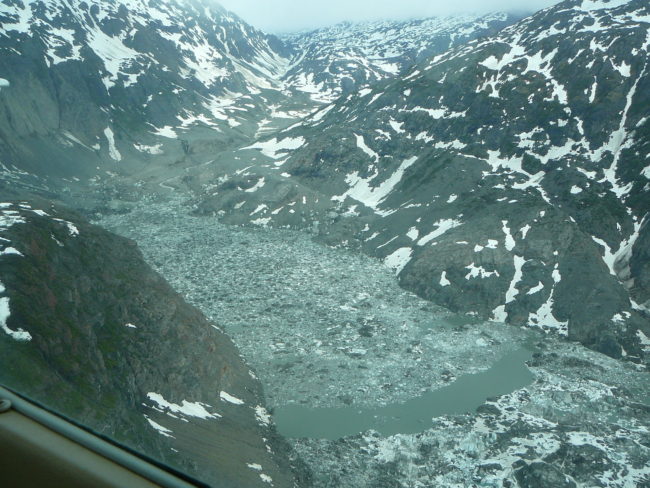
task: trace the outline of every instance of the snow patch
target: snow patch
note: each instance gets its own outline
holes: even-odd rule
[[[57,222],[62,223],[67,227],[68,232],[71,237],[75,237],[79,235],[79,231],[77,227],[72,223],[71,222],[60,219],[54,218],[53,220]]]
[[[416,156],[404,161],[391,176],[374,188],[369,184],[378,176],[378,172],[366,179],[360,177],[358,172],[354,172],[347,175],[346,182],[350,188],[343,194],[339,196],[333,196],[331,200],[343,202],[348,196],[358,201],[368,207],[372,209],[378,214],[383,216],[388,215],[393,212],[387,211],[381,211],[376,207],[382,202],[401,180],[405,172],[418,158]]]
[[[636,334],[639,340],[641,345],[644,350],[650,350],[650,338],[647,337],[641,330],[637,330]]]
[[[514,239],[508,226],[508,221],[505,220],[501,222],[503,226],[502,229],[506,237],[505,238],[505,246],[508,251],[512,251],[515,247],[516,243]]]
[[[162,435],[166,437],[174,438],[174,435],[170,435],[174,432],[157,423],[152,420],[145,415],[145,417],[149,424],[157,431]]]
[[[514,260],[515,273],[511,282],[508,290],[506,293],[506,304],[510,303],[514,301],[516,296],[519,294],[519,290],[517,289],[517,285],[521,280],[523,276],[522,268],[526,261],[523,257],[515,255]]]
[[[14,255],[23,256],[23,254],[19,251],[16,249],[12,247],[8,247],[0,251],[0,256],[5,255]]]
[[[389,122],[389,124],[394,131],[399,134],[407,132],[403,129],[404,122],[399,122],[399,123],[392,119]]]
[[[505,323],[508,317],[508,315],[506,311],[505,310],[505,305],[500,305],[493,310],[490,320],[496,322],[500,322]]]
[[[257,226],[263,227],[267,227],[269,223],[270,223],[272,219],[271,217],[266,217],[268,218],[259,218],[251,221],[250,223]]]
[[[242,405],[246,402],[238,398],[231,395],[224,391],[220,391],[220,399],[223,401],[236,405]]]
[[[215,413],[211,413],[205,408],[212,406],[198,402],[189,402],[184,399],[181,405],[168,402],[164,399],[162,395],[150,391],[146,396],[157,405],[161,409],[168,410],[173,413],[178,413],[182,415],[204,419],[214,419],[219,418],[222,416]]]
[[[617,276],[614,267],[615,262],[616,258],[615,254],[613,253],[609,245],[603,240],[592,235],[592,240],[604,248],[604,253],[602,257],[603,260],[607,266],[609,270],[611,275]]]
[[[415,227],[411,227],[407,233],[406,236],[410,238],[410,239],[414,241],[417,240],[417,239],[419,235],[419,230]]]
[[[255,408],[255,415],[257,420],[259,424],[267,426],[271,424],[271,416],[264,406],[258,405]]]
[[[544,285],[540,280],[538,284],[539,285],[537,285],[529,290],[527,293],[527,295],[532,295],[539,292],[544,289]]]
[[[417,243],[418,246],[422,246],[427,244],[452,229],[458,227],[463,224],[460,220],[447,219],[443,219],[433,224],[438,227],[432,232],[421,238]]]
[[[405,247],[398,249],[384,259],[384,264],[389,268],[393,269],[398,276],[403,269],[408,263],[412,259],[413,253],[413,249],[409,247]]]
[[[561,335],[566,336],[568,335],[568,321],[563,322],[558,320],[553,314],[554,296],[555,289],[553,288],[546,302],[540,306],[536,313],[530,313],[528,319],[529,325],[540,327],[545,329],[549,328],[554,329]]]
[[[380,157],[378,153],[377,153],[367,146],[367,145],[363,136],[355,133],[357,147],[359,148],[365,153],[376,161],[378,161]]]
[[[244,190],[245,192],[250,193],[255,192],[260,189],[265,185],[265,179],[263,176],[254,186],[248,189]]]
[[[121,161],[122,157],[120,153],[117,149],[115,143],[114,135],[112,130],[109,126],[104,130],[104,134],[108,142],[109,155],[113,160],[117,161]]]
[[[484,278],[489,278],[493,276],[499,276],[498,271],[488,271],[481,266],[476,266],[475,263],[472,263],[464,268],[469,270],[469,272],[465,277],[466,280],[477,278],[486,279]]]
[[[149,154],[154,155],[160,155],[165,153],[162,149],[162,144],[152,145],[152,146],[134,143],[134,148],[140,152]]]
[[[303,137],[298,137],[294,138],[288,137],[279,140],[276,138],[263,142],[259,142],[245,148],[243,149],[258,149],[266,156],[275,160],[280,159],[290,151],[296,150],[303,146],[306,142]]]
[[[9,301],[9,297],[2,297],[0,300],[0,328],[8,335],[13,339],[20,342],[27,342],[32,340],[32,337],[30,333],[20,328],[14,331],[7,326],[7,321],[10,315]]]
[[[442,287],[450,286],[451,284],[447,277],[447,272],[445,271],[443,271],[441,275],[440,282],[439,282]]]
[[[154,127],[155,131],[152,134],[163,137],[175,139],[179,137],[178,136],[173,127],[169,126],[165,126],[161,128],[158,128]]]

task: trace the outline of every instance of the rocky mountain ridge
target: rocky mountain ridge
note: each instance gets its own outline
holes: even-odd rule
[[[173,291],[164,279],[145,264],[135,243],[93,226],[75,214],[43,201],[0,202],[0,354],[3,364],[2,383],[101,433],[216,486],[293,486],[296,479],[288,460],[286,443],[274,433],[265,407],[261,384],[225,334]]]
[[[569,0],[538,13],[487,39],[474,41],[419,64],[405,78],[378,83],[371,90],[348,94],[296,125],[241,152],[241,159],[261,161],[239,173],[219,177],[228,182],[213,186],[199,202],[200,212],[221,212],[227,221],[310,228],[331,244],[357,247],[378,257],[395,269],[403,286],[443,306],[477,316],[549,329],[614,356],[642,360],[642,338],[650,332],[646,265],[640,264],[647,252],[648,192],[648,62],[650,16],[645,1],[615,1]]]
[[[0,158],[5,172],[28,172],[37,176],[83,178],[114,173],[126,174],[147,169],[154,161],[157,167],[192,159],[192,151],[200,152],[200,147],[226,146],[255,132],[260,114],[268,111],[273,99],[279,97],[279,78],[288,62],[286,50],[277,38],[261,33],[211,1],[141,0],[119,1],[30,1],[0,3],[0,71],[6,85],[0,94]]]
[[[51,186],[54,178],[64,178],[70,183],[111,180],[117,174],[157,185],[189,168],[209,161],[214,153],[243,147],[261,135],[290,125],[317,109],[327,97],[314,96],[314,87],[302,83],[321,67],[320,55],[333,59],[340,53],[337,45],[321,45],[323,33],[312,33],[310,38],[295,39],[289,44],[255,29],[211,0],[173,0],[51,1],[33,0],[0,4],[0,74],[5,89],[0,92],[0,158],[2,178],[43,187]],[[407,42],[393,46],[391,56],[380,63],[398,62],[403,69],[417,57],[492,31],[508,23],[506,15],[392,24],[391,31],[411,32]],[[395,39],[389,38],[364,51],[354,67],[345,67],[345,75],[372,81],[379,77],[365,73],[366,67],[381,62],[375,56]],[[374,37],[386,30],[387,26],[371,26]],[[368,26],[356,31],[357,40],[367,34]],[[399,74],[392,69],[382,73],[381,78]],[[338,75],[331,83],[343,83]],[[462,26],[460,35],[451,31]]]
[[[399,77],[418,62],[473,39],[490,35],[513,23],[518,18],[505,12],[486,15],[462,15],[403,21],[383,21],[363,23],[345,23],[309,32],[285,35],[281,38],[295,54],[287,71],[282,78],[290,92],[307,92],[315,100],[332,103],[343,94],[364,90],[378,81]]]
[[[0,158],[2,195],[22,196],[24,187],[84,207],[83,201],[61,191],[61,180],[83,194],[119,182],[135,192],[147,185],[167,191],[192,168],[213,168],[211,157],[253,143],[260,135],[286,126],[313,111],[320,104],[286,78],[291,51],[276,38],[261,33],[209,0],[51,1],[28,0],[0,3]],[[97,430],[219,486],[308,485],[308,475],[291,466],[286,446],[273,431],[258,382],[230,342],[147,268],[133,244],[86,224],[81,217],[48,202],[5,198],[0,221],[4,247],[0,256],[3,357],[12,364],[2,381]],[[477,26],[467,28],[467,37],[495,25],[482,19]],[[438,27],[431,21],[427,33]]]

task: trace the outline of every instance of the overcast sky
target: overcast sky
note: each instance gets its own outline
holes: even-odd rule
[[[237,14],[249,23],[260,29],[270,33],[288,32],[334,24],[346,20],[355,21],[385,19],[404,19],[448,14],[459,12],[487,12],[501,10],[536,10],[558,3],[559,0],[352,0],[216,0],[224,6]]]

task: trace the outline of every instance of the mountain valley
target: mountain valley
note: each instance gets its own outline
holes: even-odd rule
[[[98,224],[138,241],[147,260],[185,297],[219,325],[235,342],[264,385],[269,409],[281,420],[285,410],[290,420],[278,425],[280,434],[286,434],[296,453],[312,471],[313,487],[330,488],[342,486],[465,487],[469,480],[479,486],[547,487],[552,486],[644,486],[649,474],[647,466],[650,385],[645,367],[613,359],[539,330],[495,323],[452,313],[399,288],[391,270],[369,256],[315,244],[303,232],[228,226],[204,217],[188,216],[184,203],[172,200],[139,204],[126,215],[103,216]],[[475,405],[462,394],[453,404],[454,410],[432,416],[426,410],[409,426],[390,427],[392,418],[413,414],[408,402],[417,401],[431,391],[442,391],[489,370],[519,351],[528,351],[530,361],[512,360]],[[329,438],[326,432],[338,432],[348,410],[387,408],[390,418],[378,420],[367,432],[360,421],[353,424],[344,438]],[[511,374],[523,365],[529,377],[524,382]],[[307,425],[298,422],[298,415],[309,415]]]
[[[650,65],[650,7],[645,0],[567,0],[529,16],[501,13],[339,25],[277,36],[263,33],[211,0],[1,0],[0,5],[0,315],[2,363],[26,365],[3,372],[2,381],[114,438],[218,486],[383,487],[592,487],[650,486],[650,381]],[[431,394],[451,395],[455,384],[461,392],[449,410],[407,410]],[[458,385],[477,380],[486,374],[486,390],[470,401]],[[363,410],[375,423],[353,420],[345,431],[343,418]],[[308,424],[320,424],[340,436],[312,434]],[[207,455],[196,439],[203,434],[211,440]],[[68,404],[53,394],[54,388],[70,392]],[[109,401],[120,415],[97,407]],[[412,416],[414,428],[399,423]]]

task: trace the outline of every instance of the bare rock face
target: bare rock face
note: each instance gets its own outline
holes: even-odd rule
[[[564,475],[553,466],[542,462],[538,462],[523,467],[518,470],[515,475],[520,487],[533,488],[548,486],[555,486],[560,487],[575,488],[576,484]]]
[[[250,121],[264,118],[265,109],[260,94],[274,86],[274,79],[281,73],[289,55],[278,38],[261,33],[211,0],[145,0],[112,2],[95,0],[4,1],[0,16],[0,76],[4,81],[0,95],[0,162],[17,175],[26,172],[48,177],[85,178],[111,173],[128,174],[148,167],[153,161],[162,166],[184,160],[194,148],[209,144],[223,148],[233,140],[245,140]],[[229,106],[246,103],[250,113]],[[268,98],[281,97],[274,89]]]
[[[283,173],[267,170],[260,164],[246,169],[248,179],[264,183],[250,192],[227,188],[229,174],[215,177],[216,200],[208,183],[198,211],[222,213],[227,222],[310,228],[318,221],[317,233],[330,245],[358,248],[393,267],[403,287],[450,309],[486,319],[550,330],[614,357],[647,362],[645,338],[650,334],[647,239],[650,171],[647,157],[650,138],[648,52],[648,2],[595,2],[571,0],[539,12],[490,36],[463,44],[415,65],[406,76],[377,83],[367,90],[344,94],[324,109],[250,147],[243,157],[266,156],[265,163],[281,166]],[[278,182],[295,185],[280,202],[270,197]]]
[[[184,300],[145,263],[135,243],[89,224],[78,216],[48,203],[0,203],[0,355],[3,364],[1,382],[101,433],[218,486],[268,486],[294,486],[296,479],[289,462],[285,443],[275,433],[265,409],[261,385],[227,336]]]

